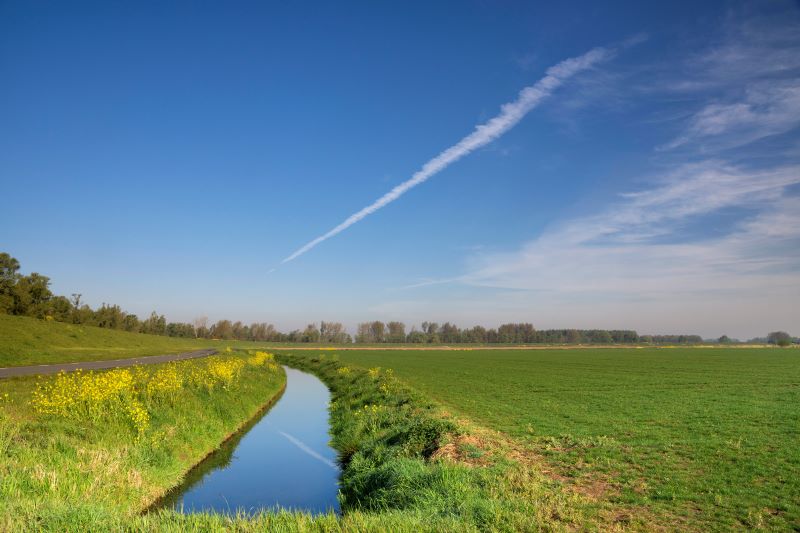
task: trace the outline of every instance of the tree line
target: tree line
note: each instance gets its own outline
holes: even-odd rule
[[[273,324],[265,323],[246,324],[223,319],[211,324],[206,317],[199,317],[191,323],[169,322],[154,310],[148,318],[140,319],[137,315],[123,311],[119,306],[104,303],[95,310],[81,300],[82,294],[72,294],[69,298],[53,294],[50,290],[50,278],[35,272],[26,276],[21,274],[19,261],[7,253],[0,253],[0,313],[33,317],[75,324],[81,324],[113,329],[174,337],[277,342],[345,344],[350,343],[376,344],[387,343],[434,344],[595,344],[698,344],[704,341],[699,335],[639,335],[635,330],[567,329],[537,330],[531,323],[509,323],[488,329],[479,325],[463,329],[452,323],[422,322],[418,329],[415,325],[407,332],[405,323],[397,321],[375,321],[359,323],[353,339],[342,323],[325,321],[286,333],[278,331]],[[786,345],[797,341],[784,332],[773,332],[762,340],[775,344]],[[726,336],[722,336],[718,342],[732,342]]]
[[[496,328],[486,328],[480,325],[463,329],[452,323],[423,322],[418,330],[414,325],[407,334],[405,323],[395,321],[384,323],[380,321],[358,323],[355,339],[357,343],[457,344],[464,343],[491,344],[629,344],[633,343],[672,344],[692,344],[704,342],[699,335],[639,335],[635,330],[567,329],[555,329],[537,330],[531,323],[511,323],[503,324]]]
[[[352,343],[352,339],[341,322],[322,322],[318,325],[312,324],[302,330],[296,330],[286,333],[278,331],[273,324],[265,323],[246,324],[225,319],[209,324],[207,317],[196,318],[192,323],[168,322],[164,316],[153,311],[148,318],[141,319],[136,315],[122,310],[120,306],[105,303],[94,309],[84,302],[81,294],[72,294],[70,298],[53,294],[50,289],[50,278],[35,272],[28,275],[21,274],[19,261],[7,253],[0,253],[0,314],[26,316],[68,323],[94,326],[131,332],[163,335],[172,337],[279,342],[338,343]]]
[[[148,318],[140,319],[137,315],[123,311],[120,306],[104,303],[95,310],[83,302],[81,294],[72,294],[70,298],[53,294],[50,289],[50,278],[35,272],[28,275],[21,274],[19,261],[7,253],[0,253],[0,313],[38,318],[74,324],[88,325],[131,332],[189,338],[211,338],[268,341],[300,341],[303,332],[279,333],[272,324],[258,323],[248,325],[223,319],[209,326],[207,318],[198,318],[192,323],[168,322],[164,316],[153,311]]]

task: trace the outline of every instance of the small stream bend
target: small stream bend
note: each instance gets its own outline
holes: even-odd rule
[[[250,513],[266,510],[284,509],[304,511],[316,514],[331,511],[339,513],[338,492],[339,468],[336,462],[337,453],[329,445],[329,413],[330,391],[318,378],[310,374],[284,366],[287,378],[285,390],[277,403],[193,469],[183,484],[168,494],[158,506],[186,512],[209,512],[232,513],[239,511]]]

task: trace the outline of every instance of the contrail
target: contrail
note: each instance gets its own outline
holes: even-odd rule
[[[350,216],[341,223],[326,233],[312,240],[284,259],[281,264],[291,261],[310,250],[322,242],[336,235],[371,214],[397,199],[412,188],[422,183],[455,162],[477,149],[486,145],[502,135],[518,123],[523,117],[569,78],[601,61],[607,59],[613,54],[612,50],[604,48],[595,48],[583,55],[568,59],[548,69],[545,76],[533,85],[521,90],[517,99],[502,106],[499,114],[487,122],[476,127],[474,131],[424,164],[410,179],[396,186],[373,203]]]
[[[282,431],[278,430],[277,432],[288,440],[300,449],[312,457],[320,461],[333,469],[338,470],[338,468],[335,463],[327,459],[317,452],[298,439],[291,435]]]

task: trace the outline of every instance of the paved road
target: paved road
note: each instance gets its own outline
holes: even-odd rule
[[[74,363],[55,364],[0,368],[0,378],[16,377],[32,375],[41,375],[54,374],[63,370],[67,372],[78,370],[98,370],[168,362],[204,357],[218,353],[214,348],[170,355],[148,356],[123,359],[99,361],[90,361]]]

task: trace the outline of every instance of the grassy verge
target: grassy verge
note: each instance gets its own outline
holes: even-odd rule
[[[677,348],[628,350],[602,349],[471,352],[355,351],[339,352],[343,363],[364,368],[379,366],[393,368],[397,376],[453,413],[510,436],[523,447],[521,453],[542,458],[541,466],[569,487],[597,500],[597,504],[624,521],[627,514],[650,516],[650,520],[667,528],[725,531],[760,528],[775,530],[800,529],[800,384],[800,349],[708,349]]]
[[[138,513],[180,481],[187,471],[251,418],[283,388],[286,378],[281,368],[267,359],[238,352],[206,359],[89,374],[73,374],[44,378],[23,378],[0,381],[0,530],[41,529],[64,531],[101,530],[136,523]]]
[[[204,339],[183,339],[134,333],[90,326],[75,325],[32,318],[0,314],[0,367],[19,366],[54,363],[117,359],[129,357],[177,353],[211,347],[223,347],[232,344]]]

